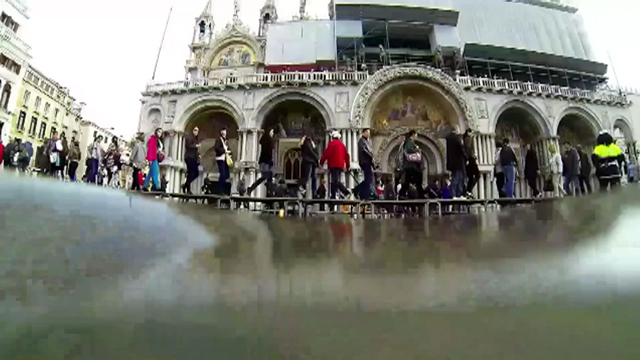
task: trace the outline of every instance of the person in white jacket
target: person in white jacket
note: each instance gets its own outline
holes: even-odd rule
[[[562,180],[563,164],[562,158],[557,149],[555,145],[550,145],[549,148],[550,157],[549,164],[550,171],[554,188],[554,196],[558,197],[565,194],[562,184]]]

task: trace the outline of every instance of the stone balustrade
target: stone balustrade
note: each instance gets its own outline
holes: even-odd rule
[[[180,91],[217,88],[222,90],[226,87],[273,86],[286,85],[303,85],[307,86],[325,84],[341,84],[364,83],[368,78],[368,73],[364,72],[330,72],[295,72],[273,73],[264,73],[229,75],[218,78],[206,78],[193,80],[189,80],[160,84],[149,84],[146,89],[146,94]]]
[[[11,49],[27,60],[29,60],[29,54],[31,50],[31,46],[29,45],[19,37],[10,29],[4,24],[0,23],[0,35],[4,40],[8,42],[13,49]]]
[[[297,86],[301,85],[305,86],[331,84],[357,84],[365,82],[369,77],[368,72],[301,72],[261,73],[232,75],[216,78],[207,78],[159,84],[149,84],[146,88],[145,94],[165,93],[217,89],[258,86],[281,86],[288,85]],[[476,91],[489,91],[499,93],[510,93],[534,96],[553,97],[612,105],[625,106],[629,104],[625,94],[619,91],[595,90],[588,90],[536,83],[464,76],[459,76],[455,79],[465,90]]]
[[[624,106],[629,104],[624,93],[601,90],[596,91],[564,87],[553,85],[497,79],[460,76],[455,79],[461,86],[467,90],[476,91],[488,91],[500,93],[511,93],[534,96],[556,97],[574,100],[582,100],[595,103],[600,103]]]

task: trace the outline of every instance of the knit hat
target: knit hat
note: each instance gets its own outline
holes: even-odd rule
[[[335,139],[340,139],[341,137],[341,135],[339,131],[335,130],[333,130],[331,134],[331,137]]]

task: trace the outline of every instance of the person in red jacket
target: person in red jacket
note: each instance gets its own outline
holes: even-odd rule
[[[341,192],[344,197],[348,196],[350,191],[340,182],[342,174],[346,168],[347,173],[350,169],[350,156],[345,146],[340,139],[341,135],[338,131],[334,131],[330,134],[332,139],[328,144],[320,160],[320,166],[327,162],[330,176],[330,194],[331,198],[336,198],[337,191]]]

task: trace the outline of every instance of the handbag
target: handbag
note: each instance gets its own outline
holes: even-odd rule
[[[234,163],[231,157],[227,153],[225,156],[226,163],[229,168],[232,168],[234,165]]]
[[[550,176],[548,176],[545,181],[544,183],[543,190],[545,192],[552,192],[556,189],[555,188],[552,177]]]
[[[421,163],[422,161],[422,157],[420,152],[418,150],[418,152],[410,154],[406,154],[406,157],[408,162],[417,163]]]
[[[165,158],[165,156],[164,152],[160,151],[157,154],[157,159],[159,163],[163,162]]]

